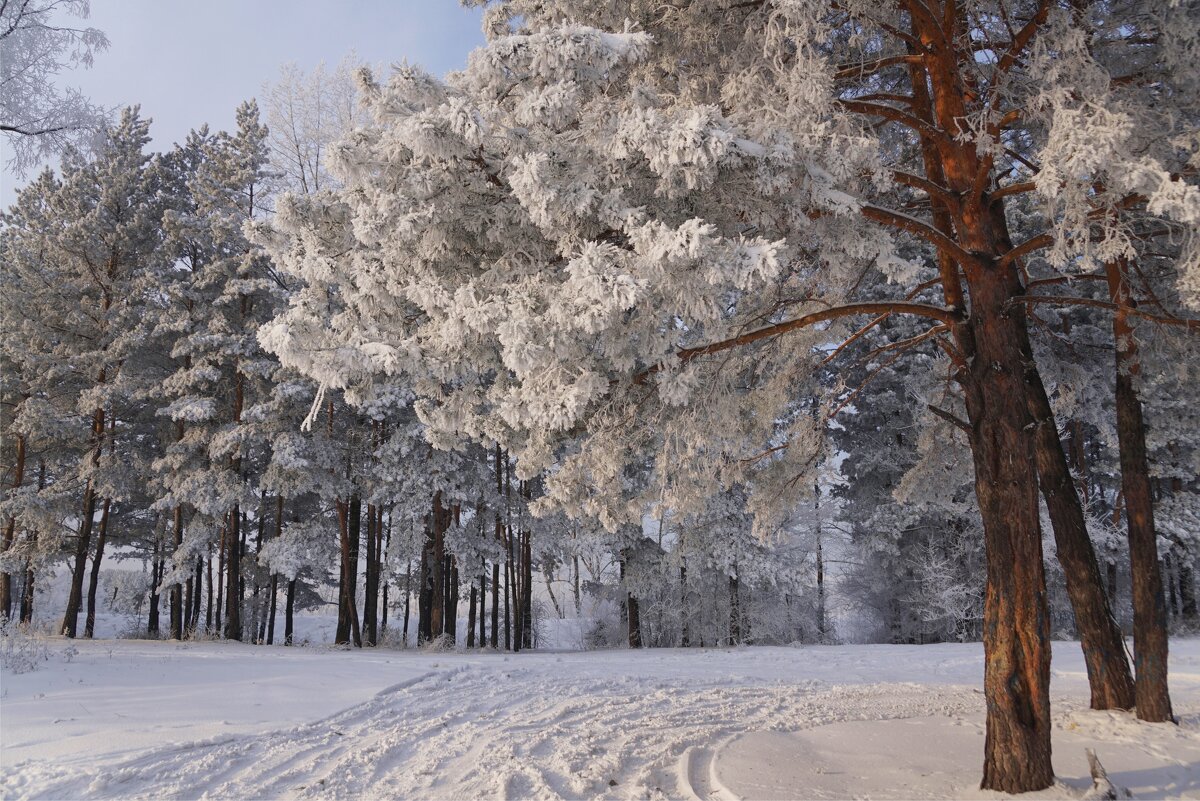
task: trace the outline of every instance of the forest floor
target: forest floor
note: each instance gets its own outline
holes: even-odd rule
[[[37,671],[0,675],[0,798],[602,798],[606,799],[859,798],[1001,798],[977,789],[983,746],[982,648],[979,644],[768,647],[569,652],[537,651],[520,654],[264,647],[228,643],[103,640],[74,642],[51,638]],[[1035,797],[1081,798],[1090,785],[1084,748],[1095,748],[1114,783],[1139,798],[1200,797],[1200,639],[1172,641],[1171,687],[1180,726],[1140,723],[1127,714],[1090,712],[1082,658],[1076,643],[1055,642],[1053,683],[1054,761],[1061,782]]]

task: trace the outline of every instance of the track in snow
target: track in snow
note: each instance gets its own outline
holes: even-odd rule
[[[683,678],[654,680],[639,676],[553,675],[554,670],[523,668],[518,657],[513,661],[436,670],[320,721],[288,729],[152,748],[105,765],[29,763],[6,770],[0,783],[5,798],[344,798],[349,797],[668,798],[691,797],[712,801],[731,797],[716,779],[712,763],[714,745],[740,731],[808,728],[835,721],[903,718],[933,713],[956,716],[979,711],[983,698],[969,687],[940,686],[936,701],[927,686],[907,684],[832,686],[819,682],[781,683],[777,680],[733,687]]]

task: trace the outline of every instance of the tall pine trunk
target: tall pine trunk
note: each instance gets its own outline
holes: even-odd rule
[[[85,489],[82,514],[76,544],[70,588],[61,631],[66,637],[73,638],[77,636],[79,612],[82,604],[84,574],[93,530],[97,496],[92,479],[88,479]],[[96,410],[93,415],[92,430],[93,449],[91,458],[94,466],[98,465],[101,453],[105,428],[105,410],[101,408]],[[105,371],[101,370],[99,383],[104,383]]]
[[[90,640],[94,635],[98,581],[106,543],[111,500],[107,498],[103,502],[96,546],[96,551],[92,560],[87,597],[87,607],[84,636]]]
[[[1129,543],[1134,619],[1135,686],[1137,717],[1152,722],[1174,721],[1167,681],[1168,644],[1166,614],[1153,511],[1153,503],[1141,403],[1135,383],[1140,375],[1140,361],[1135,333],[1127,311],[1134,306],[1129,291],[1127,265],[1123,260],[1106,264],[1110,297],[1118,307],[1113,320],[1113,331],[1116,343],[1116,399],[1117,429],[1126,521]]]
[[[285,609],[285,623],[284,642],[285,646],[289,646],[293,645],[294,639],[294,611],[297,579],[293,578],[288,581]]]
[[[377,516],[377,506],[368,503],[367,512],[367,545],[364,604],[362,630],[365,644],[375,646],[378,640],[378,580],[377,527],[379,522]]]
[[[358,495],[353,495],[349,503],[337,501],[341,555],[341,576],[339,598],[339,622],[335,640],[338,644],[352,642],[355,647],[361,647],[362,643],[361,632],[356,607],[356,592],[355,579],[357,571],[357,548],[352,539],[357,539],[361,504]]]
[[[227,535],[226,539],[227,547],[226,565],[227,569],[224,634],[226,639],[242,640],[241,611],[242,602],[241,581],[241,517],[240,506],[235,503],[228,516]]]
[[[1049,787],[1055,781],[1050,756],[1049,674],[1050,663],[1049,622],[1039,519],[1037,466],[1028,405],[1011,400],[1028,396],[1027,373],[1033,357],[1028,347],[1023,308],[1008,303],[1023,291],[1014,271],[985,263],[972,271],[971,291],[972,313],[968,325],[973,349],[969,363],[959,367],[970,425],[969,437],[975,469],[975,489],[984,526],[987,578],[984,609],[985,691],[987,710],[983,789],[1019,792]]]

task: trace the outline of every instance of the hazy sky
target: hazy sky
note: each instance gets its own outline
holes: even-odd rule
[[[106,32],[111,47],[97,57],[93,68],[63,75],[60,83],[79,87],[96,102],[111,108],[140,103],[143,115],[153,118],[154,149],[165,149],[184,138],[189,130],[207,122],[213,130],[232,128],[236,106],[243,100],[260,95],[262,84],[275,79],[282,64],[293,61],[308,69],[323,61],[333,65],[353,49],[365,64],[391,64],[406,59],[438,74],[464,66],[467,53],[483,41],[478,10],[462,8],[455,0],[92,0],[91,18],[85,23]],[[9,206],[20,183],[6,172],[0,175],[0,203]]]

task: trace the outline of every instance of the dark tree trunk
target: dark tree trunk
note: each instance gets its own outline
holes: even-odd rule
[[[476,623],[477,601],[477,589],[473,581],[470,588],[469,597],[468,626],[467,639],[466,645],[469,649],[475,647],[476,632],[475,627]]]
[[[445,562],[444,535],[447,517],[442,505],[442,494],[439,490],[434,495],[431,512],[432,539],[429,560],[429,591],[430,595],[429,616],[429,638],[436,638],[445,632],[445,619],[446,615]]]
[[[1118,307],[1112,324],[1116,344],[1116,397],[1117,429],[1126,521],[1129,541],[1134,621],[1135,683],[1137,717],[1152,722],[1173,721],[1168,685],[1168,642],[1163,588],[1157,552],[1157,541],[1142,408],[1135,383],[1140,373],[1140,362],[1135,334],[1126,310],[1134,305],[1129,294],[1128,275],[1123,261],[1107,264],[1107,275],[1111,299]]]
[[[494,649],[498,649],[499,613],[499,600],[500,566],[498,563],[493,563],[492,570],[492,597],[491,618],[490,647]]]
[[[411,582],[412,566],[410,561],[406,567],[405,593],[404,612],[402,634],[402,638],[405,648],[408,644],[410,613],[411,589]]]
[[[157,639],[160,629],[160,596],[158,588],[165,573],[165,564],[160,554],[155,557],[152,567],[152,585],[148,605],[147,636]]]
[[[580,580],[579,559],[578,555],[573,555],[572,559],[573,563],[573,590],[574,600],[577,616],[582,616],[582,606]]]
[[[513,650],[514,641],[512,635],[511,620],[513,588],[513,564],[511,559],[505,560],[505,582],[504,615],[505,650]],[[511,554],[511,541],[509,541],[509,550]],[[519,646],[515,650],[519,650]]]
[[[735,646],[741,644],[742,640],[741,620],[740,587],[739,577],[732,574],[729,578],[729,606],[730,610],[729,629],[730,644]]]
[[[377,526],[378,522],[375,504],[369,504],[367,508],[367,543],[363,621],[362,627],[365,644],[372,646],[378,645],[378,581]]]
[[[171,586],[169,600],[169,616],[170,638],[177,640],[182,639],[185,627],[184,614],[184,586],[177,582]],[[178,553],[182,545],[184,532],[183,517],[183,510],[181,506],[176,506],[173,515],[173,537],[174,553]],[[190,604],[191,592],[189,585],[187,597]]]
[[[106,498],[102,505],[101,518],[97,538],[95,555],[93,556],[89,579],[84,637],[91,639],[94,635],[96,611],[96,600],[100,568],[103,558],[106,542],[111,500]]]
[[[352,641],[354,646],[361,647],[362,641],[356,606],[357,542],[361,505],[358,496],[354,494],[349,503],[337,501],[341,555],[341,569],[339,599],[339,620],[335,640],[340,645]]]
[[[1134,684],[1125,652],[1123,638],[1105,592],[1094,548],[1088,534],[1082,506],[1054,420],[1053,413],[1040,376],[1031,362],[1026,379],[1031,416],[1035,419],[1035,449],[1041,492],[1052,522],[1058,560],[1062,566],[1088,673],[1092,709],[1132,709],[1134,702]]]
[[[181,610],[183,614],[183,618],[180,639],[187,635],[194,626],[194,619],[192,615],[192,610],[194,587],[194,578],[190,574],[184,584],[184,592]]]
[[[531,533],[527,530],[522,536],[523,543],[522,550],[523,575],[522,584],[522,613],[521,622],[522,644],[524,648],[533,648],[532,588]]]
[[[205,560],[206,570],[206,580],[207,593],[206,602],[206,624],[205,631],[211,633],[214,629],[214,622],[213,618],[214,610],[213,581],[212,562],[211,556]]]
[[[278,574],[273,573],[271,577],[268,621],[266,637],[266,645],[273,645],[277,610],[278,578]]]
[[[297,579],[293,578],[288,581],[285,608],[285,621],[284,642],[285,646],[289,646],[293,645],[294,639],[294,610]]]
[[[89,481],[85,490],[82,516],[77,541],[69,594],[61,630],[64,635],[70,638],[77,637],[78,614],[82,603],[82,587],[92,532],[96,501],[96,494]]]
[[[445,572],[447,579],[446,586],[445,633],[452,643],[456,641],[457,633],[457,611],[459,599],[459,578],[456,558],[447,555]]]
[[[627,610],[628,632],[628,646],[631,648],[639,648],[643,647],[643,642],[640,623],[640,613],[638,600],[633,594],[627,594],[626,602]]]
[[[379,577],[377,559],[376,524],[377,526],[376,507],[372,504],[367,504],[367,558],[366,573],[362,603],[362,639],[368,645],[377,645],[379,638]]]
[[[193,634],[199,625],[200,612],[202,604],[202,594],[204,563],[203,559],[197,557],[196,566],[196,572],[194,580],[194,594],[192,600],[192,617],[190,630],[189,634]]]
[[[239,505],[234,505],[230,513],[226,539],[228,548],[226,562],[227,570],[224,635],[226,639],[242,640],[241,611],[242,602],[240,561],[241,555],[241,513]]]
[[[680,591],[681,627],[681,647],[685,648],[690,647],[690,612],[688,600],[686,556],[681,562],[679,570]]]
[[[222,527],[218,545],[217,584],[215,606],[213,610],[213,630],[218,632],[222,631],[222,617],[226,594],[225,582],[227,553],[229,538],[228,520]]]
[[[1195,622],[1198,616],[1193,559],[1190,553],[1185,550],[1180,556],[1179,567],[1179,593],[1181,601],[1181,613],[1184,620],[1188,622]]]
[[[69,638],[77,637],[78,615],[83,601],[83,582],[87,556],[90,548],[97,496],[93,483],[89,478],[85,488],[83,510],[76,547],[70,589],[61,632]],[[106,422],[106,413],[102,407],[93,412],[91,433],[92,445],[91,457],[93,466],[98,466],[103,447]],[[106,379],[106,370],[101,368],[97,384],[104,384]]]
[[[33,603],[35,595],[35,572],[31,561],[27,561],[24,576],[25,581],[21,599],[19,618],[21,624],[27,625],[32,623],[33,607]]]
[[[486,632],[487,596],[487,577],[486,560],[481,559],[481,572],[479,576],[479,584],[480,588],[479,599],[478,622],[478,643],[481,648],[486,646],[487,642]]]

